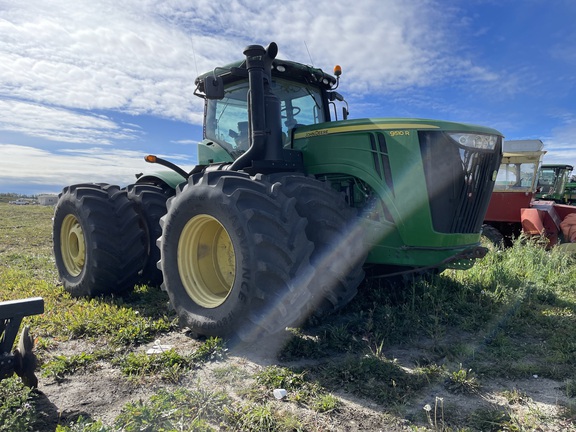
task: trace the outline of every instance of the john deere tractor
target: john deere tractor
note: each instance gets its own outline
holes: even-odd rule
[[[542,164],[538,174],[538,189],[535,195],[536,199],[553,201],[557,203],[573,205],[576,204],[576,183],[572,179],[573,166],[566,164]]]
[[[466,269],[487,252],[479,245],[481,228],[501,158],[502,135],[487,127],[422,119],[385,118],[348,119],[348,105],[337,89],[341,71],[335,67],[334,76],[314,67],[276,58],[278,46],[272,42],[266,49],[255,44],[244,49],[245,60],[216,69],[197,78],[195,94],[205,99],[204,138],[198,147],[198,164],[190,172],[151,154],[145,160],[162,165],[170,170],[138,176],[135,183],[123,188],[113,185],[88,183],[64,187],[55,211],[53,235],[56,263],[65,289],[77,297],[124,292],[139,282],[161,284],[184,325],[201,334],[250,340],[299,324],[310,315],[331,312],[351,301],[366,273],[373,277],[415,272],[438,272],[447,268]]]

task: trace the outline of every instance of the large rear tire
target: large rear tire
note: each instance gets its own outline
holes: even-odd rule
[[[101,184],[78,184],[64,188],[55,209],[53,232],[54,255],[59,275],[65,289],[74,296],[92,296],[123,293],[133,288],[144,260],[144,233],[138,222],[138,216],[125,191],[116,186]]]
[[[312,295],[309,289],[310,265],[308,261],[314,247],[305,234],[306,220],[295,211],[295,202],[260,178],[236,172],[215,171],[193,178],[168,201],[168,214],[161,219],[162,235],[160,242],[161,256],[160,264],[164,278],[163,287],[166,291],[183,324],[199,334],[252,341],[259,337],[275,333],[289,326],[297,325],[306,319],[310,312]]]
[[[157,240],[160,238],[162,231],[160,224],[160,218],[166,214],[167,208],[166,203],[169,198],[174,195],[174,190],[170,188],[163,188],[159,186],[148,184],[134,184],[127,187],[127,196],[133,202],[140,217],[140,222],[146,236],[146,251],[144,264],[139,276],[139,283],[148,284],[154,286],[160,286],[163,280],[162,273],[157,266],[160,259],[160,251],[157,245]]]
[[[296,208],[300,216],[308,220],[306,231],[307,237],[314,245],[311,263],[314,269],[314,276],[310,285],[315,288],[316,305],[314,315],[319,316],[338,310],[350,302],[356,296],[358,287],[365,277],[363,266],[367,252],[364,246],[364,236],[356,210],[347,204],[342,193],[338,192],[327,183],[304,175],[283,173],[271,175],[268,179],[272,183],[281,183],[283,193],[296,199]]]

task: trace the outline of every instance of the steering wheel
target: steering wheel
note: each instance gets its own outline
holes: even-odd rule
[[[297,106],[293,106],[290,118],[291,117],[297,116],[301,111],[301,108]],[[283,107],[285,108],[281,109],[281,117],[285,119],[288,118],[287,111],[287,107]]]

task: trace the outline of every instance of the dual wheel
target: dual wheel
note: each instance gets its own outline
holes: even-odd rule
[[[160,234],[159,218],[165,214],[167,197],[172,194],[161,187],[150,185],[132,185],[123,190],[114,185],[89,183],[67,186],[60,195],[55,211],[53,229],[54,256],[59,275],[65,289],[73,295],[79,297],[89,297],[112,294],[122,294],[132,289],[136,283],[160,284],[162,280],[161,273],[156,266],[159,256],[156,240]]]
[[[268,334],[273,334],[288,326],[296,326],[317,311],[331,311],[344,305],[355,295],[357,287],[363,278],[362,236],[350,226],[354,215],[340,194],[321,182],[301,175],[251,176],[237,172],[216,171],[192,178],[168,203],[168,214],[161,219],[162,235],[160,242],[161,256],[160,266],[164,277],[164,286],[184,325],[201,334],[228,337],[251,341]]]

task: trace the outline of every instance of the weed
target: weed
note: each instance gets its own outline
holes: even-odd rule
[[[0,432],[7,432],[26,431],[37,416],[36,409],[33,402],[33,393],[29,388],[24,386],[19,378],[15,376],[2,380],[0,387]]]
[[[330,363],[319,367],[316,371],[320,381],[328,388],[334,388],[343,389],[359,396],[366,397],[381,403],[390,404],[403,403],[407,398],[426,385],[428,381],[425,375],[421,373],[411,373],[406,371],[395,362],[381,357],[367,355],[361,358],[349,357],[341,362]]]
[[[567,379],[564,386],[566,395],[571,398],[575,398],[576,396],[576,379]]]
[[[224,341],[220,338],[214,337],[209,337],[192,355],[190,360],[200,363],[210,361],[216,361],[224,359],[227,353],[227,349]]]
[[[353,332],[351,332],[348,324],[335,324],[333,325],[328,325],[324,326],[324,342],[327,348],[343,352],[350,350],[356,345]],[[360,330],[364,333],[365,331]]]
[[[119,366],[123,374],[136,381],[139,381],[151,375],[159,375],[166,380],[173,383],[178,382],[182,374],[190,370],[193,364],[192,360],[188,357],[178,354],[175,350],[171,349],[157,354],[147,354],[143,352],[135,353],[129,353],[121,358],[113,361],[113,363]]]
[[[477,378],[471,369],[464,369],[461,364],[459,369],[448,374],[448,377],[445,383],[445,388],[454,393],[461,393],[470,394],[478,392],[480,388],[479,382]]]
[[[571,402],[560,406],[560,414],[563,418],[567,420],[573,425],[576,420],[576,403]]]
[[[114,429],[105,425],[99,420],[94,421],[94,420],[80,416],[75,420],[66,425],[58,425],[55,432],[116,432]]]
[[[470,415],[469,424],[476,429],[487,432],[513,431],[520,430],[513,425],[511,417],[508,411],[502,410],[500,407],[494,406],[482,408],[476,410]]]
[[[278,355],[278,358],[285,361],[290,361],[302,358],[319,358],[326,355],[325,351],[319,337],[306,336],[300,329],[290,328],[287,330],[293,335],[282,348]]]
[[[260,372],[256,374],[255,379],[258,384],[270,389],[279,388],[283,388],[289,391],[300,389],[306,385],[305,373],[296,373],[288,368],[275,366],[268,366]]]
[[[111,352],[107,351],[99,351],[92,353],[87,353],[83,352],[69,357],[62,355],[56,355],[49,361],[42,365],[42,375],[46,377],[52,377],[57,379],[61,379],[76,372],[81,369],[86,370],[94,366],[97,361],[108,358],[112,356]]]
[[[507,400],[508,404],[512,405],[515,404],[519,404],[523,405],[527,404],[530,399],[528,395],[524,392],[523,392],[516,389],[512,390],[506,390],[501,393],[503,397]]]
[[[174,324],[168,317],[153,319],[143,316],[138,311],[121,304],[117,304],[113,301],[109,302],[102,299],[92,299],[88,301],[78,301],[70,307],[53,316],[51,322],[54,330],[58,333],[67,331],[70,338],[99,338],[108,337],[114,345],[136,345],[152,341],[158,333],[166,332],[173,328]]]
[[[228,365],[221,367],[217,367],[212,370],[212,376],[221,384],[227,384],[231,385],[236,384],[240,382],[244,379],[245,374],[239,366],[235,365]]]
[[[324,413],[335,411],[341,406],[341,402],[338,398],[331,394],[322,394],[317,398],[313,402],[311,406],[312,409],[317,412]]]
[[[171,430],[211,431],[215,429],[210,426],[210,422],[217,422],[221,419],[223,408],[230,402],[227,395],[218,391],[214,392],[202,389],[191,391],[181,388],[171,392],[160,390],[146,402],[140,401],[127,404],[114,422],[115,427],[125,432]]]
[[[423,366],[418,366],[415,370],[416,373],[425,376],[429,382],[434,382],[445,374],[445,370],[444,366],[441,366],[433,363]]]
[[[275,366],[270,366],[255,375],[256,384],[265,387],[270,393],[273,389],[282,388],[288,391],[288,400],[307,406],[318,412],[335,411],[340,405],[340,401],[334,396],[328,393],[317,383],[308,381],[305,372],[297,373],[287,368]]]
[[[299,420],[290,413],[282,412],[275,409],[269,404],[262,405],[256,404],[246,404],[234,409],[228,406],[224,407],[224,413],[226,418],[226,422],[231,425],[231,430],[239,430],[249,432],[272,431],[285,432],[303,430],[305,429]]]

